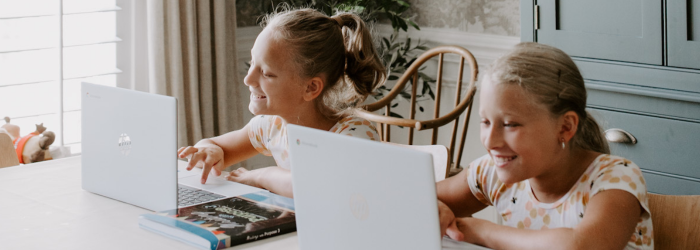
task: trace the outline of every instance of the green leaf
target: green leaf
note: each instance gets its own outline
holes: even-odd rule
[[[397,18],[397,22],[400,26],[403,31],[407,31],[408,27],[404,19],[400,18]]]
[[[400,0],[396,0],[394,1],[404,6],[409,7],[410,7],[410,4],[404,1]]]
[[[388,39],[384,37],[382,39],[387,49],[391,47],[391,45]]]
[[[417,46],[416,45],[415,49],[424,50],[424,51],[429,49],[428,47],[421,45]]]
[[[389,75],[388,78],[389,81],[395,80],[399,79],[399,77],[394,75]]]
[[[391,117],[404,118],[404,117],[397,113],[393,112],[390,111],[390,112],[389,116]]]
[[[394,108],[398,106],[400,104],[398,102],[394,104],[390,107],[393,108]]]
[[[420,28],[416,23],[411,20],[409,20],[409,24],[415,28],[416,30],[420,30]]]
[[[432,89],[429,88],[428,93],[433,101],[434,99],[435,101],[435,96],[432,90]]]
[[[419,108],[420,112],[424,112],[424,108],[421,106],[419,106]]]

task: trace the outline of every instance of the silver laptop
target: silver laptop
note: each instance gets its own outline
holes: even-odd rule
[[[293,125],[287,125],[288,130],[298,234],[300,250],[339,249],[486,249],[476,246],[441,238],[440,234],[435,182],[431,154],[388,144]]]
[[[186,171],[182,166],[178,172],[177,145],[177,107],[176,98],[125,89],[86,83],[82,83],[82,157],[82,188],[88,191],[153,211],[162,211],[248,193],[261,190],[250,186],[227,181],[221,177],[210,176],[206,184],[200,184],[201,171]]]

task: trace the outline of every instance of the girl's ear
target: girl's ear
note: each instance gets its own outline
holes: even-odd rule
[[[559,133],[560,139],[563,139],[567,143],[573,138],[577,131],[578,125],[580,121],[577,113],[573,111],[568,111],[560,117],[560,129]]]
[[[305,93],[304,91],[303,97],[305,101],[309,101],[313,100],[319,96],[321,94],[324,87],[324,83],[321,77],[313,77],[307,81],[306,88]]]

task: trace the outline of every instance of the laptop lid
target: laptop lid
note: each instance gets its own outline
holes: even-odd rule
[[[86,83],[84,81],[81,85],[82,107],[81,111],[82,121],[82,188],[88,191],[154,211],[161,211],[177,208],[177,121],[176,98],[119,88]]]
[[[441,249],[441,239],[437,206],[436,187],[433,175],[431,154],[387,144],[294,125],[287,125],[289,142],[299,242],[300,249],[310,250],[333,249]]]

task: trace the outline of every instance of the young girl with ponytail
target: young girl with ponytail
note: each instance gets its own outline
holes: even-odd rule
[[[216,137],[201,140],[193,146],[178,149],[179,158],[189,158],[188,170],[196,166],[203,168],[201,183],[205,183],[211,169],[218,175],[228,166],[249,158],[259,153],[273,157],[278,166],[252,170],[241,168],[231,172],[226,179],[266,189],[291,198],[292,190],[286,124],[294,124],[372,140],[379,139],[375,127],[368,121],[351,115],[356,104],[362,103],[369,94],[386,79],[386,71],[375,50],[369,29],[356,14],[343,13],[330,17],[311,9],[298,9],[279,12],[267,16],[263,23],[265,27],[256,40],[251,52],[252,59],[249,71],[244,81],[251,91],[249,109],[255,116],[244,128]]]
[[[437,184],[441,227],[449,237],[482,245],[495,249],[653,249],[653,231],[644,178],[638,166],[623,157],[609,155],[609,149],[597,123],[585,109],[587,96],[582,76],[571,58],[559,49],[536,43],[520,43],[509,53],[495,61],[484,77],[480,90],[481,142],[489,153],[474,161],[461,173]],[[467,217],[487,206],[494,206],[504,225]]]

